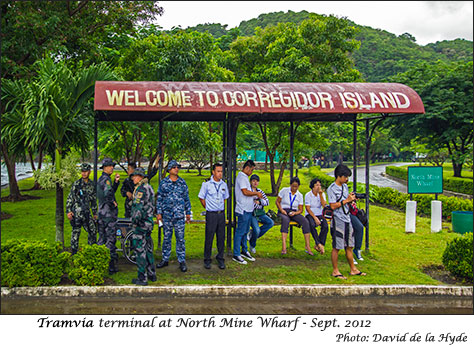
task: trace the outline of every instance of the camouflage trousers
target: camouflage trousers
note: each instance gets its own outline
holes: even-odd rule
[[[70,222],[72,227],[71,240],[71,253],[73,254],[77,253],[79,246],[79,239],[82,226],[88,234],[88,245],[97,244],[97,232],[95,224],[92,217],[87,218],[83,217],[78,218],[73,218]]]
[[[166,218],[163,215],[163,233],[162,256],[162,260],[167,261],[169,260],[171,253],[171,244],[173,232],[173,228],[174,229],[176,241],[176,254],[179,262],[185,262],[185,242],[184,238],[185,224],[185,218],[173,219],[175,218]]]
[[[132,209],[131,200],[127,198],[125,199],[124,208],[125,212],[124,217],[127,218],[131,218],[131,207]]]
[[[132,248],[134,249],[136,256],[136,260],[138,271],[138,279],[141,281],[146,281],[151,278],[156,276],[155,264],[153,252],[153,247],[151,235],[152,230],[147,230],[137,227],[133,230],[132,239]]]
[[[100,245],[105,245],[110,251],[111,261],[118,261],[118,256],[116,252],[117,228],[117,218],[103,218],[99,217],[98,226],[98,230],[99,238],[97,244]]]

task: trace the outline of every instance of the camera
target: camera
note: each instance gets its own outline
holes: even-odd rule
[[[356,199],[366,199],[366,194],[364,193],[356,193],[354,192]]]

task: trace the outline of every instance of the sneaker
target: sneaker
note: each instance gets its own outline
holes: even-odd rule
[[[357,250],[359,251],[356,251],[356,256],[359,261],[363,261],[364,260],[361,254],[361,250]]]
[[[211,263],[204,263],[204,268],[207,269],[211,269]]]
[[[254,260],[255,262],[255,258],[253,258],[251,254],[247,251],[246,253],[242,252],[241,255],[244,258],[248,260],[253,262]]]
[[[157,268],[161,268],[165,267],[169,265],[169,262],[167,261],[161,260],[160,263],[159,262],[156,266]]]
[[[222,270],[226,268],[225,263],[223,262],[219,262],[218,266],[220,270],[221,269]]]
[[[355,265],[359,264],[358,263],[356,260],[355,256],[353,259],[354,266]]]
[[[256,253],[256,248],[254,247],[250,247],[250,252],[254,254]]]
[[[241,257],[243,256],[233,256],[233,258],[232,259],[238,263],[242,264],[244,265],[248,263]]]

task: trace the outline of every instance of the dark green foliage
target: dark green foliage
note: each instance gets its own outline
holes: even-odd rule
[[[51,286],[59,284],[71,254],[67,252],[61,252],[61,246],[58,242],[55,246],[44,241],[10,240],[2,244],[1,249],[2,253],[1,258],[2,264],[1,268],[2,286],[14,287],[23,286]]]
[[[103,245],[87,245],[72,257],[72,266],[68,271],[69,278],[79,285],[86,285],[90,286],[95,285],[99,285],[104,283],[104,276],[109,264],[110,258],[110,253],[107,247]]]
[[[361,48],[352,54],[356,68],[360,71],[367,82],[381,82],[386,78],[406,71],[420,61],[433,62],[439,60],[446,61],[471,61],[473,52],[472,42],[462,39],[437,42],[422,46],[416,43],[416,39],[408,33],[397,36],[386,31],[356,24],[350,21],[351,25],[357,29],[356,40],[361,41]],[[314,15],[306,11],[296,12],[288,11],[263,14],[248,21],[242,21],[238,27],[243,35],[248,36],[254,35],[256,27],[264,28],[270,25],[275,25],[279,23],[293,23],[298,24]],[[326,17],[323,15],[317,15],[320,19]]]
[[[468,233],[460,237],[456,238],[448,242],[442,257],[443,264],[450,273],[456,277],[472,282],[473,280],[473,233]]]

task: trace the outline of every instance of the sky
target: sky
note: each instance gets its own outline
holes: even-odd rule
[[[340,18],[345,16],[357,24],[387,31],[398,36],[407,32],[414,36],[418,44],[424,45],[438,41],[461,38],[473,41],[473,1],[323,1],[159,1],[160,6],[164,7],[164,14],[156,21],[163,29],[168,30],[175,26],[183,28],[200,24],[213,23],[227,24],[229,29],[236,27],[243,21],[258,17],[260,14],[290,10],[297,12],[304,10],[318,14],[333,15]]]

